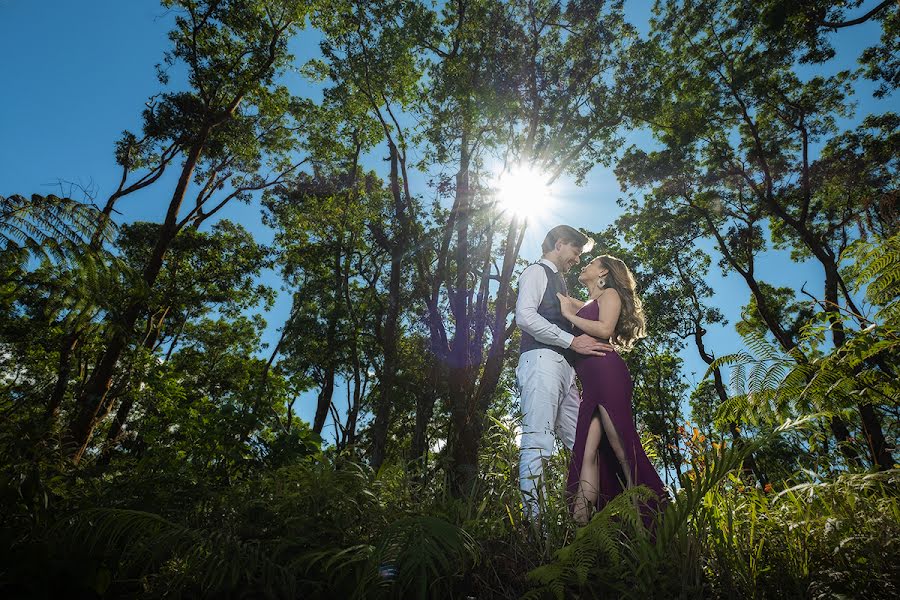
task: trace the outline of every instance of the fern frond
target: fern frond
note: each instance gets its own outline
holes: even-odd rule
[[[412,516],[397,520],[385,530],[371,557],[369,569],[371,573],[386,565],[396,572],[396,585],[400,597],[432,598],[431,590],[445,579],[458,573],[467,562],[475,562],[478,557],[478,545],[467,532],[443,519],[432,516]],[[366,587],[358,589],[359,597],[365,597]]]
[[[754,332],[742,336],[745,343],[753,352],[756,359],[762,361],[772,361],[782,359],[783,355],[780,349],[764,337]]]
[[[33,194],[29,200],[20,195],[0,196],[0,241],[4,247],[21,245],[36,255],[44,258],[65,259],[72,256],[72,250],[83,245],[97,230],[102,239],[111,239],[115,229],[113,224],[104,218],[100,211],[91,205],[82,203],[70,198],[63,198],[53,195],[44,196]]]
[[[530,571],[526,577],[540,586],[526,593],[525,598],[571,598],[572,591],[581,588],[597,578],[598,570],[605,575],[604,579],[615,580],[623,568],[624,558],[622,550],[627,548],[625,540],[632,540],[640,547],[647,544],[649,539],[640,514],[635,507],[635,502],[645,502],[656,498],[655,493],[644,485],[626,490],[614,498],[583,527],[579,529],[573,542],[555,552],[553,562]]]
[[[738,395],[743,394],[746,389],[746,363],[737,363],[732,368],[730,374],[730,386],[733,394]]]
[[[738,352],[732,354],[724,355],[713,360],[708,367],[707,371],[704,375],[704,379],[709,377],[715,369],[719,369],[737,364],[742,364],[750,362],[754,360],[754,357],[748,353],[744,352]]]
[[[876,306],[885,306],[895,302],[900,296],[900,233],[896,233],[880,242],[855,242],[845,255],[856,261],[858,269],[852,285],[855,291],[860,292],[865,286],[867,300]]]

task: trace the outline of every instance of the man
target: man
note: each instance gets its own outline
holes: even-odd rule
[[[572,227],[559,225],[548,232],[542,245],[543,258],[525,269],[520,278],[515,317],[521,332],[520,358],[516,371],[523,420],[520,447],[520,485],[524,498],[526,516],[536,518],[539,512],[539,496],[544,495],[543,461],[553,453],[556,433],[568,448],[573,448],[580,400],[573,363],[575,354],[602,356],[613,348],[586,334],[575,337],[572,325],[562,315],[557,293],[568,294],[563,275],[580,261],[580,255],[593,247],[594,241]]]

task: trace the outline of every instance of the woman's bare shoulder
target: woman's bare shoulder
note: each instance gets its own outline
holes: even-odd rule
[[[606,288],[597,298],[598,304],[613,306],[611,305],[621,305],[621,301],[622,301],[620,293],[616,290],[612,288]]]

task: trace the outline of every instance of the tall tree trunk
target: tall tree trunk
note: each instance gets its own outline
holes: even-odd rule
[[[382,339],[383,361],[382,371],[379,378],[379,392],[373,425],[373,444],[371,456],[371,464],[376,470],[380,468],[386,457],[387,436],[391,417],[391,412],[396,383],[397,357],[401,292],[403,257],[407,249],[406,207],[400,185],[399,151],[395,144],[390,140],[390,183],[394,204],[394,218],[397,234],[391,242],[391,263],[389,280],[387,310],[385,316]]]
[[[477,409],[477,404],[472,384],[472,372],[475,366],[471,365],[472,349],[471,319],[468,290],[469,262],[469,227],[471,207],[470,160],[467,135],[462,136],[460,152],[460,167],[456,177],[456,246],[455,250],[456,276],[450,295],[450,301],[455,327],[450,347],[448,377],[448,398],[450,406],[452,434],[448,440],[452,462],[451,481],[451,491],[458,497],[470,492],[477,473],[478,449],[484,420]]]
[[[497,295],[494,304],[494,318],[490,324],[492,337],[480,382],[477,391],[479,410],[486,411],[499,383],[505,357],[506,343],[513,330],[507,330],[506,321],[515,304],[515,299],[511,285],[512,273],[525,235],[525,224],[517,217],[512,217],[505,242],[503,265],[500,272]]]
[[[322,433],[329,411],[332,405],[335,386],[336,370],[333,361],[333,357],[328,357],[329,363],[325,368],[322,385],[317,396],[317,405],[313,423],[313,431],[318,434]]]
[[[870,456],[872,464],[879,470],[890,470],[893,465],[893,456],[886,442],[879,417],[871,403],[857,405],[862,424],[862,430]],[[839,275],[836,264],[832,261],[825,265],[825,302],[829,309],[828,316],[831,327],[834,345],[836,349],[842,348],[846,342],[846,334],[841,318],[834,311],[838,306],[838,295]]]
[[[345,266],[341,280],[341,289],[351,328],[348,342],[353,380],[353,387],[348,408],[340,447],[345,448],[355,444],[356,436],[357,422],[365,386],[368,382],[368,377],[363,382],[362,371],[363,365],[360,357],[359,338],[360,322],[356,315],[353,301],[350,294],[351,264],[350,251],[345,261]],[[353,161],[351,186],[355,191],[358,151]],[[370,290],[374,290],[374,284],[371,284]]]
[[[886,441],[882,431],[881,422],[874,405],[870,403],[862,404],[857,407],[861,416],[863,427],[863,432],[866,438],[867,446],[873,458],[873,462],[878,470],[884,471],[892,469],[894,464],[892,452]]]
[[[345,427],[343,428],[344,434],[341,443],[341,448],[345,448],[354,445],[356,441],[357,425],[364,385],[360,373],[360,366],[357,360],[353,372],[353,380],[352,399],[347,414]]]
[[[89,252],[94,253],[99,252],[103,243],[103,234],[109,224],[115,204],[120,198],[151,185],[161,177],[166,167],[177,153],[177,144],[172,144],[160,155],[160,164],[153,168],[149,174],[126,188],[125,183],[130,168],[130,164],[123,165],[122,177],[118,189],[110,196],[101,212],[89,244]],[[89,309],[83,309],[71,325],[71,332],[63,338],[60,349],[57,371],[57,380],[49,402],[46,414],[49,421],[55,420],[68,387],[68,381],[71,371],[70,359],[75,347],[79,344],[84,319]]]
[[[337,332],[340,315],[338,308],[340,304],[339,295],[342,295],[343,283],[342,249],[343,241],[340,239],[335,242],[333,269],[334,280],[333,284],[334,298],[334,303],[328,317],[325,342],[324,359],[325,363],[323,379],[317,399],[317,404],[313,424],[313,431],[318,434],[322,433],[328,414],[332,406],[337,366]]]
[[[107,434],[107,438],[104,454],[108,454],[118,442],[136,399],[135,394],[128,394],[124,401],[120,403]],[[159,319],[154,322],[154,316],[148,317],[147,331],[142,346],[147,353],[152,353],[163,327],[164,320],[171,307],[166,307],[159,315]],[[144,382],[146,373],[142,372],[136,384],[139,388]]]
[[[144,300],[133,301],[124,312],[122,320],[113,329],[113,334],[104,352],[80,395],[78,410],[69,427],[68,443],[72,449],[71,458],[76,464],[80,461],[89,443],[99,419],[110,411],[107,398],[117,365],[127,345],[139,317],[146,308]],[[178,226],[177,218],[189,184],[210,132],[207,128],[202,131],[187,157],[168,208],[165,220],[159,232],[156,243],[143,273],[143,281],[151,289],[161,270],[166,252],[177,234]]]
[[[437,397],[437,387],[440,374],[440,363],[432,358],[429,370],[428,382],[416,397],[416,410],[414,431],[411,443],[409,460],[417,464],[425,458],[427,447],[427,428],[431,421]]]
[[[76,330],[65,336],[61,345],[59,354],[57,372],[57,380],[52,391],[45,414],[49,425],[56,420],[67,389],[71,371],[71,358],[73,353],[79,342],[79,332]]]

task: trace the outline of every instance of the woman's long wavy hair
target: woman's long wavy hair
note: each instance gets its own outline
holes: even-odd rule
[[[605,280],[605,287],[614,289],[619,293],[622,303],[621,312],[613,334],[610,340],[612,344],[625,351],[631,350],[637,341],[646,336],[646,325],[642,302],[636,292],[636,282],[631,272],[622,260],[609,255],[599,256],[602,266],[608,270]]]

